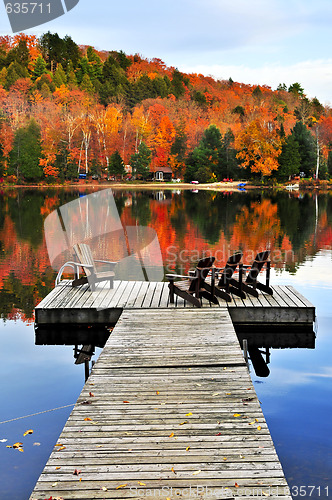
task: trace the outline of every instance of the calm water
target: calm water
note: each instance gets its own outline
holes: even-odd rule
[[[317,336],[315,349],[271,349],[270,377],[259,379],[251,368],[251,375],[278,453],[294,497],[325,498],[332,495],[332,431],[331,427],[332,399],[332,198],[332,194],[287,194],[188,192],[151,192],[115,191],[115,199],[123,222],[127,225],[149,225],[157,231],[167,271],[187,271],[200,254],[208,250],[217,255],[220,264],[224,262],[230,252],[242,249],[248,264],[256,250],[269,247],[274,261],[272,280],[273,284],[292,284],[317,307]],[[4,190],[0,195],[0,342],[2,357],[0,366],[1,388],[1,422],[59,407],[63,408],[22,419],[0,424],[0,500],[27,500],[65,423],[84,383],[84,365],[74,365],[73,347],[56,345],[36,346],[33,319],[33,308],[53,287],[55,274],[49,264],[43,233],[43,221],[51,211],[89,191],[67,190],[16,190]],[[5,447],[17,442],[23,442],[24,453]],[[23,433],[30,428],[35,432],[23,438]]]

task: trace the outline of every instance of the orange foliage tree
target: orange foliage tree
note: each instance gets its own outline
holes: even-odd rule
[[[249,124],[243,131],[239,133],[235,140],[235,148],[239,150],[237,157],[240,161],[242,167],[249,168],[254,173],[259,173],[263,176],[267,176],[271,175],[272,171],[278,169],[278,157],[281,152],[281,140],[274,129],[268,124],[263,126],[257,118]]]

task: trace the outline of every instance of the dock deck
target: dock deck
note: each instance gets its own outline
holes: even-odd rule
[[[155,282],[114,281],[114,289],[109,289],[107,282],[100,285],[92,293],[85,284],[74,289],[71,285],[71,281],[64,281],[61,286],[56,287],[35,309],[36,319],[36,324],[90,324],[116,324],[123,310],[140,309],[194,309],[189,303],[177,296],[174,305],[169,303],[169,291],[167,283]],[[315,320],[315,308],[310,302],[291,286],[274,286],[272,296],[260,293],[258,299],[248,295],[245,300],[233,295],[231,302],[226,302],[219,298],[219,307],[206,300],[202,298],[202,308],[228,308],[232,320],[235,325],[248,324],[313,324]]]
[[[238,342],[230,313],[230,307],[203,308],[169,307],[164,286],[156,285],[153,292],[149,285],[142,291],[134,283],[129,290],[124,282],[122,290],[101,290],[94,295],[83,290],[84,301],[78,290],[59,287],[38,306],[36,312],[39,321],[49,319],[58,304],[67,314],[61,315],[61,321],[69,318],[74,306],[75,316],[85,320],[88,315],[78,316],[80,309],[96,309],[104,304],[101,314],[110,314],[114,307],[120,309],[122,314],[91,373],[36,486],[30,500],[50,498],[85,499],[161,498],[173,500],[177,498],[232,498],[267,497],[280,500],[291,500],[287,484]],[[300,299],[295,295],[293,305],[284,295],[282,307],[295,307]],[[44,311],[52,311],[50,316],[44,315]],[[241,304],[233,304],[233,310]]]

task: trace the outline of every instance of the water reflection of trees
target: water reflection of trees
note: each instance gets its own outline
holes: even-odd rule
[[[127,225],[148,225],[153,227],[158,235],[164,259],[169,248],[176,254],[182,250],[203,252],[208,250],[215,254],[224,251],[221,261],[226,259],[228,253],[241,248],[246,256],[248,249],[253,252],[268,246],[272,252],[279,252],[280,259],[273,264],[296,273],[296,268],[309,257],[313,257],[323,248],[332,248],[332,197],[331,193],[319,194],[312,192],[303,194],[295,193],[264,193],[256,190],[250,193],[227,193],[208,191],[190,192],[162,191],[156,196],[152,191],[115,191],[115,201],[123,223]],[[2,317],[13,317],[21,311],[26,318],[31,318],[34,307],[54,286],[54,273],[49,264],[43,233],[43,224],[47,215],[62,205],[92,191],[85,189],[20,189],[3,191],[0,201],[0,305]],[[181,263],[175,260],[173,269],[181,270]],[[182,269],[190,268],[190,261]]]

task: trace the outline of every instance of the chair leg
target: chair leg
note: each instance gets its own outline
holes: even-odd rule
[[[212,288],[210,284],[204,281],[203,286],[207,292],[209,292],[213,297],[214,295],[224,300],[228,301],[228,302],[232,300],[231,297],[227,291],[222,290],[220,287],[216,286],[212,287],[214,288],[214,293],[212,293]]]
[[[200,292],[200,295],[208,300],[213,303],[217,305],[219,305],[219,303],[217,297],[208,292],[204,290]]]
[[[273,291],[272,288],[267,285],[263,284],[264,283],[257,282],[256,287],[262,291],[270,295],[273,295]]]
[[[174,304],[175,300],[174,295],[174,282],[172,281],[170,281],[169,286],[169,299],[171,304]]]

